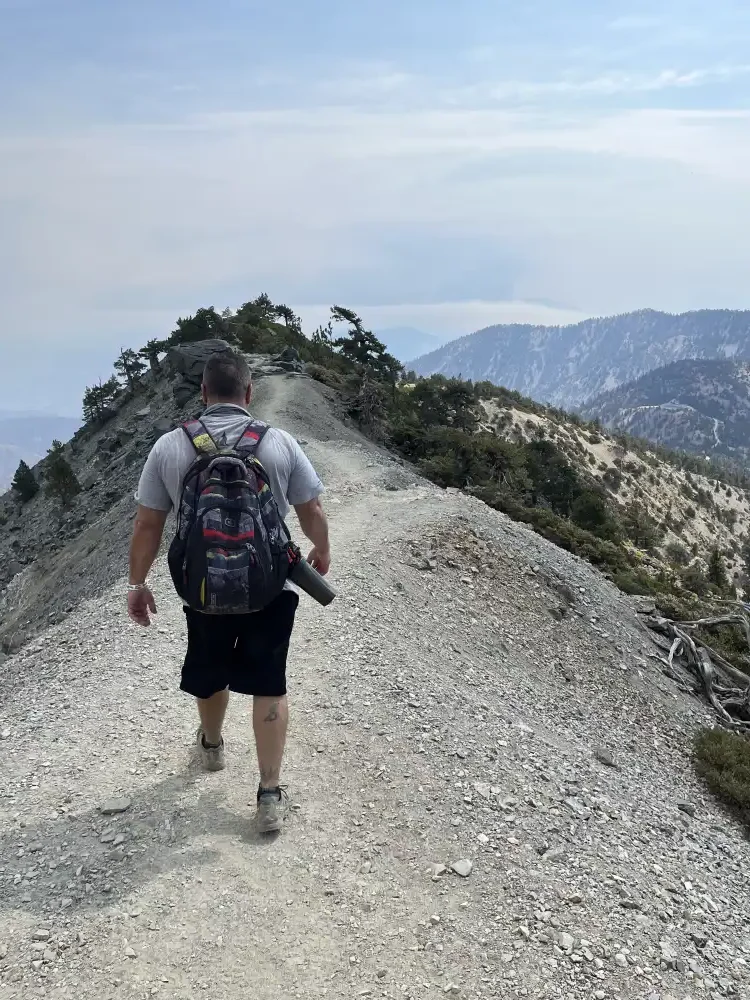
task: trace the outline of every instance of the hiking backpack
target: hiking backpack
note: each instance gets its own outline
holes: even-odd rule
[[[201,612],[225,615],[257,611],[269,604],[282,590],[294,560],[289,535],[272,491],[267,473],[256,457],[257,448],[269,427],[261,421],[251,420],[232,447],[219,447],[200,420],[191,420],[182,426],[198,455],[184,477],[176,533],[168,552],[168,564],[177,593],[190,607]]]

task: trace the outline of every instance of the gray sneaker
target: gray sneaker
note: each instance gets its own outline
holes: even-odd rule
[[[265,834],[281,831],[287,806],[286,793],[280,786],[275,789],[269,790],[258,789],[257,798],[257,827],[259,832]]]
[[[204,733],[202,727],[199,727],[197,731],[196,740],[198,750],[199,758],[204,770],[212,772],[223,770],[225,767],[225,754],[223,737],[221,743],[218,747],[206,746],[204,742]]]

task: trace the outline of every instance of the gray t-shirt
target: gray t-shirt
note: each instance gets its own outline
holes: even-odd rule
[[[266,432],[257,449],[256,455],[268,474],[272,490],[282,516],[286,518],[291,506],[306,503],[322,494],[323,485],[309,460],[295,439],[285,431],[272,427]],[[184,476],[196,457],[196,451],[182,428],[178,428],[159,437],[151,451],[143,468],[135,498],[142,506],[156,510],[169,511],[179,506]],[[233,445],[244,430],[250,418],[249,412],[237,405],[220,403],[208,406],[201,418],[206,428],[218,445]]]

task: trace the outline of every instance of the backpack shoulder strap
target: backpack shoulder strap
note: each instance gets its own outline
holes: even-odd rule
[[[218,450],[217,445],[201,420],[197,419],[193,419],[184,423],[181,427],[188,437],[194,448],[198,454],[215,454]]]
[[[257,449],[266,433],[270,428],[268,424],[260,420],[252,419],[246,426],[235,443],[234,450],[243,457],[248,456],[254,456]]]

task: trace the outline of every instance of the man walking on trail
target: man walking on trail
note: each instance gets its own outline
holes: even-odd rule
[[[260,774],[258,793],[258,828],[263,832],[278,831],[282,826],[284,800],[279,782],[288,721],[286,661],[298,600],[297,592],[288,584],[268,605],[251,613],[227,614],[205,613],[185,605],[188,639],[180,688],[196,698],[200,722],[196,747],[205,770],[223,770],[225,759],[222,731],[230,691],[253,696],[253,722]],[[201,392],[206,408],[200,421],[213,450],[239,447],[239,439],[252,438],[253,454],[263,468],[282,519],[293,505],[303,532],[313,544],[307,560],[321,575],[329,572],[330,556],[327,520],[319,499],[324,486],[295,439],[284,431],[253,421],[248,411],[252,390],[250,371],[244,357],[232,351],[213,353],[205,367]],[[187,424],[162,436],[153,447],[144,466],[136,496],[139,503],[130,550],[129,617],[135,622],[146,627],[157,608],[146,578],[157,555],[168,513],[180,509],[186,475],[196,461],[199,441],[190,437]]]

